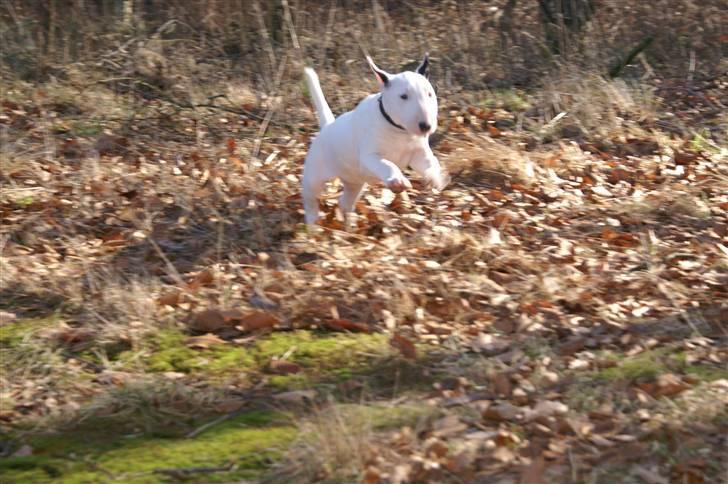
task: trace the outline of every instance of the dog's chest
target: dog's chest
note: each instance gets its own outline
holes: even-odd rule
[[[415,144],[407,142],[406,143],[396,140],[385,140],[380,147],[380,153],[382,157],[394,163],[401,169],[403,169],[407,167],[411,161],[413,154],[418,146]]]

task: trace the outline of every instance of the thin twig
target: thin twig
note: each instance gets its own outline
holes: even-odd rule
[[[281,82],[286,65],[287,65],[288,55],[286,54],[281,61],[274,83],[274,87],[270,97],[274,99],[266,114],[260,127],[256,137],[253,150],[251,155],[250,162],[257,159],[260,149],[262,143],[262,139],[265,134],[273,116],[280,103],[276,101],[276,95]]]
[[[205,474],[223,472],[230,472],[234,467],[234,463],[227,466],[217,467],[202,467],[180,468],[154,469],[153,473],[160,474],[175,478],[182,478],[194,474]]]
[[[186,436],[187,439],[191,439],[196,437],[207,430],[221,423],[239,415],[248,409],[245,407],[234,411],[221,416],[203,425],[188,433]]]

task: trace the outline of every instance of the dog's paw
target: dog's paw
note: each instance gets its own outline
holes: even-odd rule
[[[426,186],[441,191],[450,183],[451,179],[449,173],[438,170],[430,173],[425,173],[424,180]]]
[[[395,193],[399,193],[407,189],[411,189],[412,187],[411,182],[407,178],[401,175],[390,178],[386,181],[386,185],[388,189]]]

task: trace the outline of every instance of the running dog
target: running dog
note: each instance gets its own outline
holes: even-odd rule
[[[433,87],[425,76],[430,61],[426,53],[424,59],[415,71],[407,71],[394,75],[378,68],[368,55],[367,60],[379,84],[380,92],[366,97],[355,109],[335,118],[324,96],[317,75],[313,69],[304,68],[305,79],[320,122],[321,130],[312,143],[304,164],[302,190],[306,224],[314,225],[319,216],[319,198],[326,182],[339,177],[344,187],[339,200],[339,208],[345,217],[352,212],[367,183],[383,182],[391,191],[398,193],[413,186],[401,171],[410,166],[423,177],[427,185],[442,191],[449,181],[428,143],[429,136],[437,129],[438,102]]]

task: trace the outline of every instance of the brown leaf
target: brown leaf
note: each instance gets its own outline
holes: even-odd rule
[[[586,344],[586,338],[579,336],[574,336],[569,338],[563,343],[559,347],[559,354],[563,356],[570,356],[578,352],[584,348]]]
[[[663,477],[653,469],[649,469],[639,464],[634,464],[631,469],[631,474],[635,475],[641,479],[647,484],[667,484],[670,482],[668,478]]]
[[[235,153],[236,147],[236,143],[235,139],[229,137],[226,141],[226,146],[229,154],[232,155]]]
[[[475,452],[470,449],[464,449],[459,452],[447,460],[445,465],[448,471],[460,477],[465,482],[472,482],[471,469],[476,458]]]
[[[501,397],[505,397],[506,398],[510,396],[512,389],[512,385],[509,376],[503,372],[491,374],[490,379],[496,394]]]
[[[489,406],[482,414],[484,419],[497,421],[513,421],[520,420],[522,413],[522,409],[507,402]]]
[[[270,313],[263,311],[254,311],[244,316],[237,327],[244,331],[253,331],[272,328],[280,324],[280,320]]]
[[[120,247],[126,245],[126,239],[122,232],[113,232],[109,234],[102,236],[101,240],[102,240],[105,246],[114,247]]]
[[[688,165],[695,162],[700,156],[696,153],[685,151],[675,151],[674,156],[674,161],[676,165]]]
[[[345,319],[332,319],[324,323],[328,328],[337,331],[345,331],[358,332],[371,333],[371,329],[370,326],[364,323],[357,322]]]
[[[296,390],[292,391],[284,392],[273,395],[274,399],[283,403],[294,404],[305,404],[314,403],[316,398],[316,390]]]
[[[362,480],[362,484],[379,484],[381,481],[381,472],[375,467],[369,466],[366,470]]]
[[[33,449],[30,445],[25,444],[12,454],[12,457],[28,457],[33,455]]]
[[[14,313],[0,310],[0,327],[16,319],[17,319],[17,315]]]
[[[403,336],[398,334],[394,334],[389,342],[391,346],[398,349],[404,358],[413,360],[417,359],[417,351],[415,346],[413,342]]]
[[[249,403],[247,400],[241,399],[233,399],[229,400],[225,400],[219,403],[214,406],[214,410],[219,413],[232,413],[242,409],[245,405]]]
[[[211,270],[207,269],[200,272],[191,279],[187,284],[187,289],[191,291],[195,291],[201,287],[206,286],[210,284],[214,281],[214,276]]]
[[[544,474],[545,464],[543,456],[540,456],[532,460],[531,464],[525,467],[522,472],[519,480],[519,484],[542,484],[546,482],[544,479]]]
[[[157,299],[157,303],[160,305],[175,306],[180,302],[181,294],[179,290],[175,289],[164,293]]]
[[[564,415],[569,411],[568,406],[560,402],[545,400],[537,403],[533,409],[528,409],[524,414],[524,420],[526,421],[539,420],[553,416]]]
[[[692,386],[675,375],[670,373],[659,376],[656,382],[638,385],[639,388],[654,398],[659,398],[667,396],[674,396],[690,388]]]
[[[439,459],[444,457],[448,454],[449,448],[447,444],[443,441],[436,438],[434,438],[427,443],[426,454],[432,456]]]
[[[509,463],[513,461],[516,457],[513,451],[506,447],[497,447],[492,454],[492,457],[498,461],[505,463]]]
[[[465,431],[468,427],[464,422],[460,420],[459,416],[454,414],[450,414],[433,422],[432,427],[432,435],[436,437],[445,438],[454,436],[460,434]]]
[[[124,154],[128,145],[128,139],[124,137],[106,134],[102,134],[97,140],[94,147],[100,155],[119,155]]]
[[[213,308],[201,311],[195,314],[191,319],[189,326],[191,330],[207,333],[214,332],[233,325],[229,319],[227,320],[221,310]]]
[[[83,328],[77,328],[68,327],[58,330],[55,334],[56,338],[62,343],[69,344],[75,344],[89,341],[94,338],[95,332],[91,330]]]
[[[209,349],[210,347],[219,345],[226,344],[226,342],[215,335],[210,333],[206,333],[206,334],[198,336],[194,336],[190,337],[185,340],[185,345],[193,349]]]
[[[281,375],[285,375],[294,374],[301,372],[302,368],[298,364],[284,360],[274,359],[276,360],[272,360],[269,366],[269,370],[273,373]]]

